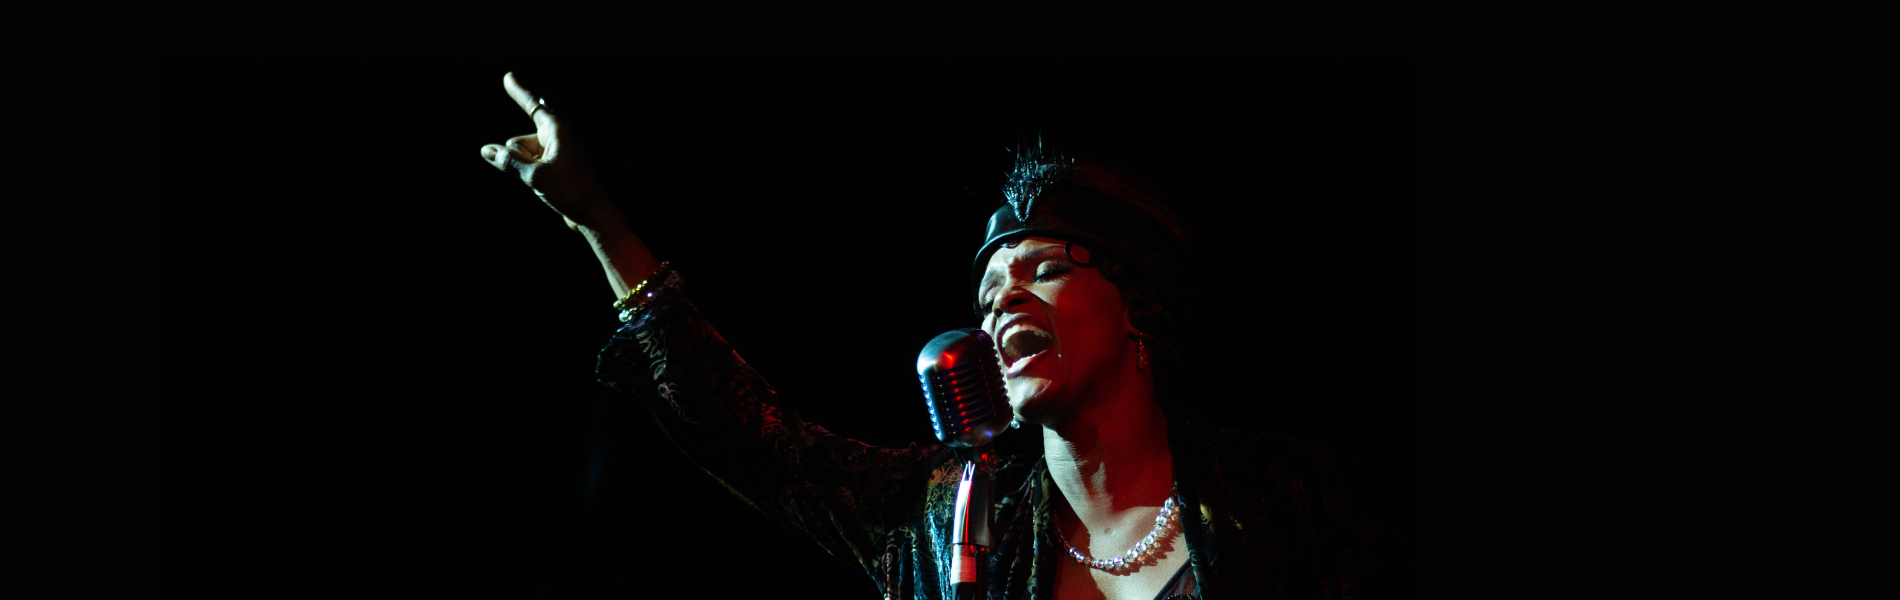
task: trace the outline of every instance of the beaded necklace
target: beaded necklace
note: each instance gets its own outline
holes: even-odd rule
[[[1178,482],[1172,487],[1168,497],[1155,520],[1155,526],[1144,538],[1122,554],[1109,559],[1092,559],[1084,552],[1071,544],[1051,520],[1052,530],[1057,540],[1061,542],[1071,558],[1079,564],[1099,570],[1113,572],[1133,569],[1157,550],[1157,544],[1171,536],[1178,522],[1178,510],[1176,510],[1176,498],[1178,494]]]

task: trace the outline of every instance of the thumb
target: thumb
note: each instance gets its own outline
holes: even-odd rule
[[[523,155],[518,151],[499,144],[487,144],[480,149],[483,159],[499,170],[505,171],[512,170],[519,170],[521,167],[535,163],[532,159]]]

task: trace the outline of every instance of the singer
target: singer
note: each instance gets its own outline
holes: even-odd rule
[[[615,293],[622,323],[599,356],[599,381],[648,404],[675,445],[744,500],[777,521],[803,531],[830,554],[854,562],[873,578],[885,598],[1126,599],[1350,598],[1362,593],[1378,564],[1366,524],[1331,460],[1310,445],[1287,438],[1219,430],[1194,420],[1192,350],[1182,344],[1185,327],[1214,325],[1197,319],[1192,237],[1179,220],[1132,177],[1112,167],[1024,147],[968,273],[945,276],[970,278],[976,320],[999,354],[1012,424],[999,438],[1040,436],[1042,454],[985,456],[940,445],[882,448],[862,444],[800,419],[697,312],[687,298],[682,276],[654,257],[597,183],[585,156],[564,131],[560,116],[509,74],[503,87],[533,122],[537,132],[481,148],[484,159],[521,180],[592,246]],[[982,570],[981,591],[955,586],[953,533],[960,482],[975,460],[989,461],[988,553],[973,565]]]

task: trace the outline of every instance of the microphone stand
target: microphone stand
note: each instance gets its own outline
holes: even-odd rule
[[[986,443],[970,449],[970,459],[966,464],[959,483],[952,525],[953,554],[951,570],[955,600],[982,600],[987,594],[987,576],[991,538],[990,534],[991,486],[995,459],[992,444]]]
[[[952,552],[949,577],[954,600],[986,600],[989,551],[991,543],[990,518],[995,460],[992,440],[1007,429],[1009,406],[1001,369],[1001,359],[990,336],[981,329],[957,329],[935,337],[918,355],[917,370],[938,440],[958,450],[958,457],[965,460],[964,471],[959,481],[952,522]]]

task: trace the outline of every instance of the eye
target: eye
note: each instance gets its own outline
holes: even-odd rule
[[[1035,281],[1039,283],[1053,280],[1061,276],[1072,271],[1074,267],[1066,262],[1050,261],[1042,264],[1039,268],[1035,276]]]

